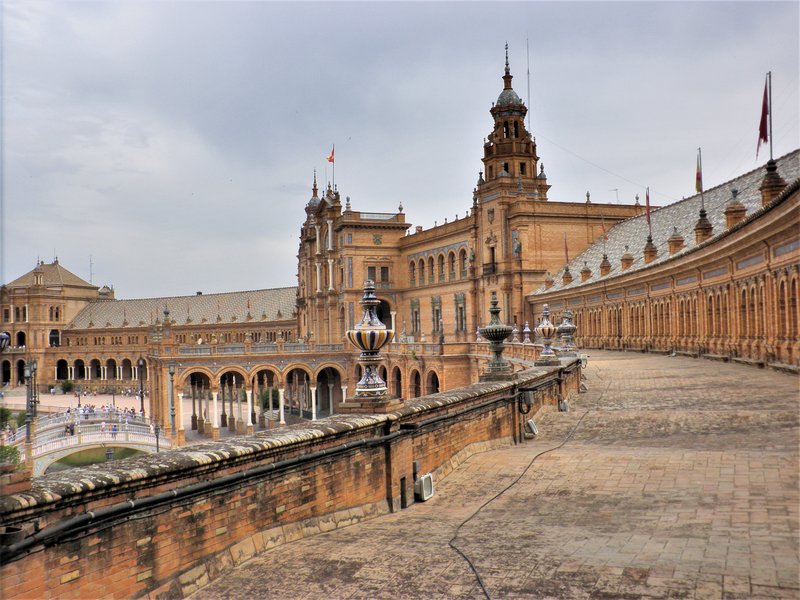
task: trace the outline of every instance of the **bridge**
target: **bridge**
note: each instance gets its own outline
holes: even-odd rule
[[[32,441],[31,446],[34,478],[43,475],[52,464],[66,457],[81,451],[97,448],[127,448],[147,453],[151,453],[171,447],[169,437],[161,435],[157,425],[148,418],[130,414],[120,410],[80,411],[71,410],[39,417],[32,423]],[[26,425],[12,431],[6,443],[18,448],[22,462],[27,460]]]

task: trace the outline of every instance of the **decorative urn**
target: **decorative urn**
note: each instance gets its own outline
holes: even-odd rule
[[[504,345],[504,341],[512,332],[512,327],[501,323],[499,316],[501,310],[498,306],[498,300],[495,292],[492,292],[491,299],[491,306],[489,310],[491,317],[489,324],[483,328],[479,328],[479,335],[483,337],[490,345],[490,349],[494,354],[487,367],[487,374],[491,375],[498,374],[507,374],[512,372],[511,365],[502,356]]]
[[[355,346],[361,350],[359,362],[362,366],[363,372],[361,380],[356,384],[356,399],[381,399],[385,397],[387,392],[387,387],[377,371],[377,367],[381,360],[379,352],[382,347],[390,341],[394,332],[383,324],[377,316],[376,309],[380,302],[375,295],[375,283],[371,280],[366,280],[364,286],[364,292],[361,302],[363,309],[363,315],[361,320],[353,329],[346,332],[347,339]]]
[[[543,347],[540,356],[534,363],[537,366],[559,365],[560,361],[553,351],[552,346],[552,342],[556,332],[556,328],[549,319],[550,310],[548,305],[544,304],[542,313],[542,317],[540,322],[535,329],[536,336],[541,340]]]

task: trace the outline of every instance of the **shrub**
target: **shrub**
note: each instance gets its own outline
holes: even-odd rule
[[[0,407],[0,428],[4,428],[9,422],[12,418],[13,414],[11,410],[5,407]]]
[[[5,463],[9,463],[17,465],[20,464],[20,456],[19,449],[14,446],[0,446],[0,464]]]
[[[72,381],[66,380],[67,381],[62,381],[60,385],[63,392],[67,394],[74,390],[74,384]]]

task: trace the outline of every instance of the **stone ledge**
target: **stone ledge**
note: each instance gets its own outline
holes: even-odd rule
[[[731,362],[759,367],[760,368],[764,368],[764,362],[762,361],[740,357],[732,357]]]
[[[782,363],[768,363],[767,366],[774,370],[788,373],[796,375],[800,375],[800,368],[799,366]]]
[[[725,362],[729,362],[730,358],[730,357],[726,355],[714,354],[703,354],[702,357],[706,359],[720,361]]]

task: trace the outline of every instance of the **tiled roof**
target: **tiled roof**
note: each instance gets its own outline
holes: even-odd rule
[[[297,287],[271,289],[185,296],[121,300],[100,300],[92,302],[79,313],[66,328],[71,329],[135,327],[149,325],[157,320],[163,320],[165,306],[170,310],[170,318],[176,325],[254,322],[266,322],[293,318]]]
[[[573,280],[565,286],[562,282],[563,268],[554,276],[554,284],[548,289],[540,288],[532,293],[541,294],[576,288],[618,275],[622,272],[620,258],[628,250],[635,260],[625,273],[629,273],[645,267],[643,252],[648,234],[646,215],[642,214],[617,223],[608,230],[605,246],[601,238],[568,263]],[[694,227],[698,222],[702,196],[698,194],[667,206],[651,211],[652,237],[659,255],[646,266],[658,264],[670,258],[680,256],[696,247]],[[732,198],[732,189],[738,189],[737,199],[746,207],[747,217],[762,207],[760,189],[766,170],[761,167],[706,191],[703,195],[708,219],[713,226],[712,240],[726,232],[725,208]],[[778,172],[788,184],[800,176],[800,150],[796,150],[777,159]],[[684,239],[684,247],[673,255],[669,254],[668,240],[674,233],[675,228]],[[605,248],[612,270],[603,278],[600,274],[600,264]],[[585,282],[580,280],[580,272],[585,262],[593,274]]]
[[[51,264],[40,263],[32,270],[11,282],[6,287],[25,287],[34,285],[34,274],[37,269],[40,269],[43,275],[43,284],[50,287],[57,286],[64,286],[83,287],[93,289],[97,289],[97,287],[77,276],[60,265],[57,259]]]

